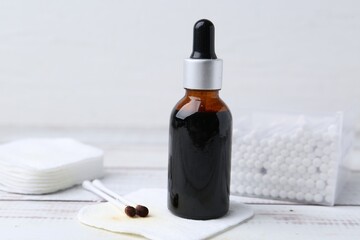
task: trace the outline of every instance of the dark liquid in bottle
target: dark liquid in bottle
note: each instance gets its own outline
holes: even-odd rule
[[[209,219],[221,217],[226,214],[229,208],[229,196],[231,153],[232,119],[230,111],[210,112],[196,112],[191,114],[176,110],[172,113],[170,125],[169,156],[168,188],[168,207],[174,214],[184,218],[199,219]]]

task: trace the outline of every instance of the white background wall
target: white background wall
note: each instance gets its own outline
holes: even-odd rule
[[[222,96],[234,111],[241,106],[286,106],[295,108],[304,105],[323,110],[337,110],[354,103],[353,109],[359,109],[360,97],[360,1],[344,0],[340,1],[316,0],[290,1],[286,0],[270,1],[263,0],[233,1],[173,1],[157,0],[151,1],[125,0],[70,0],[54,1],[0,0],[0,127],[100,127],[125,129],[152,128],[167,129],[169,114],[176,101],[182,97],[182,61],[191,54],[192,26],[198,19],[207,18],[214,22],[217,36],[216,43],[217,55],[224,59],[224,80]]]

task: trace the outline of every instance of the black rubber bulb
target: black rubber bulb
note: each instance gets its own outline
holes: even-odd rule
[[[190,58],[195,59],[217,59],[217,57],[215,53],[215,28],[212,22],[206,19],[202,19],[202,20],[197,21],[194,26],[193,43],[193,51],[190,57]]]

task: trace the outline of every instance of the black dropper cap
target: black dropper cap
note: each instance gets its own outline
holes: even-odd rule
[[[193,51],[190,57],[190,58],[195,59],[217,59],[217,56],[216,56],[214,47],[215,43],[215,28],[212,22],[206,19],[202,19],[198,21],[197,21],[194,26],[193,43]]]

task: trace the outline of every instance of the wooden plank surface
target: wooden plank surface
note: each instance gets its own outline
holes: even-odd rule
[[[214,239],[237,239],[237,236],[242,236],[242,239],[342,239],[357,239],[360,234],[360,208],[343,206],[337,207],[325,207],[313,206],[256,204],[251,206],[255,212],[255,217],[247,222],[219,235],[214,237]],[[128,239],[129,235],[111,233],[104,231],[94,229],[80,224],[76,219],[76,215],[79,209],[83,206],[95,203],[83,202],[31,201],[0,201],[0,223],[2,235],[7,237],[4,239],[46,239],[50,237],[54,239]]]
[[[120,194],[126,194],[130,192],[135,191],[141,188],[167,188],[167,170],[163,168],[125,168],[121,167],[117,168],[112,167],[105,170],[105,176],[102,181],[110,188]],[[28,200],[37,201],[82,201],[86,202],[97,201],[101,201],[101,198],[85,190],[80,186],[75,186],[75,187],[54,193],[42,195],[25,195],[9,193],[0,191],[0,200],[24,201]],[[360,206],[360,173],[356,172],[353,172],[339,197],[337,201],[337,205],[348,206]],[[298,203],[256,198],[240,197],[244,203],[259,204],[275,204],[298,205]]]
[[[360,172],[353,172],[349,182],[345,187],[338,202],[340,206],[333,207],[313,206],[306,206],[294,203],[252,198],[241,198],[244,203],[248,203],[255,211],[254,218],[214,237],[214,239],[296,239],[360,239]],[[102,239],[143,239],[138,236],[112,233],[84,226],[76,220],[77,213],[81,207],[89,204],[93,204],[102,200],[78,186],[67,190],[51,194],[35,196],[15,194],[0,192],[0,229],[2,234],[1,239],[62,239],[85,239],[89,240]],[[108,136],[101,136],[93,144],[102,147],[106,152],[105,160],[106,172],[104,183],[122,195],[142,188],[155,187],[166,188],[167,180],[167,149],[164,140],[151,142],[152,137],[143,137],[142,142],[130,135],[122,135],[122,144],[116,146],[117,138],[110,142]],[[93,137],[85,134],[83,140]]]
[[[117,234],[91,228],[80,224],[76,219],[77,213],[81,207],[90,204],[94,204],[101,199],[77,187],[70,190],[48,195],[32,196],[4,193],[0,193],[0,229],[5,239],[47,239],[50,235],[52,239],[62,239],[66,238],[73,239],[128,239],[141,238],[129,235]],[[248,198],[243,198],[243,202],[250,203],[255,212],[255,217],[245,223],[214,237],[216,239],[233,239],[237,236],[243,236],[243,239],[319,239],[323,238],[330,239],[356,239],[356,236],[360,236],[360,206],[338,206],[334,207],[312,206],[305,206],[292,203],[283,203],[269,200]],[[103,182],[116,191],[123,194],[145,187],[166,187],[166,169],[137,169],[109,168]]]

